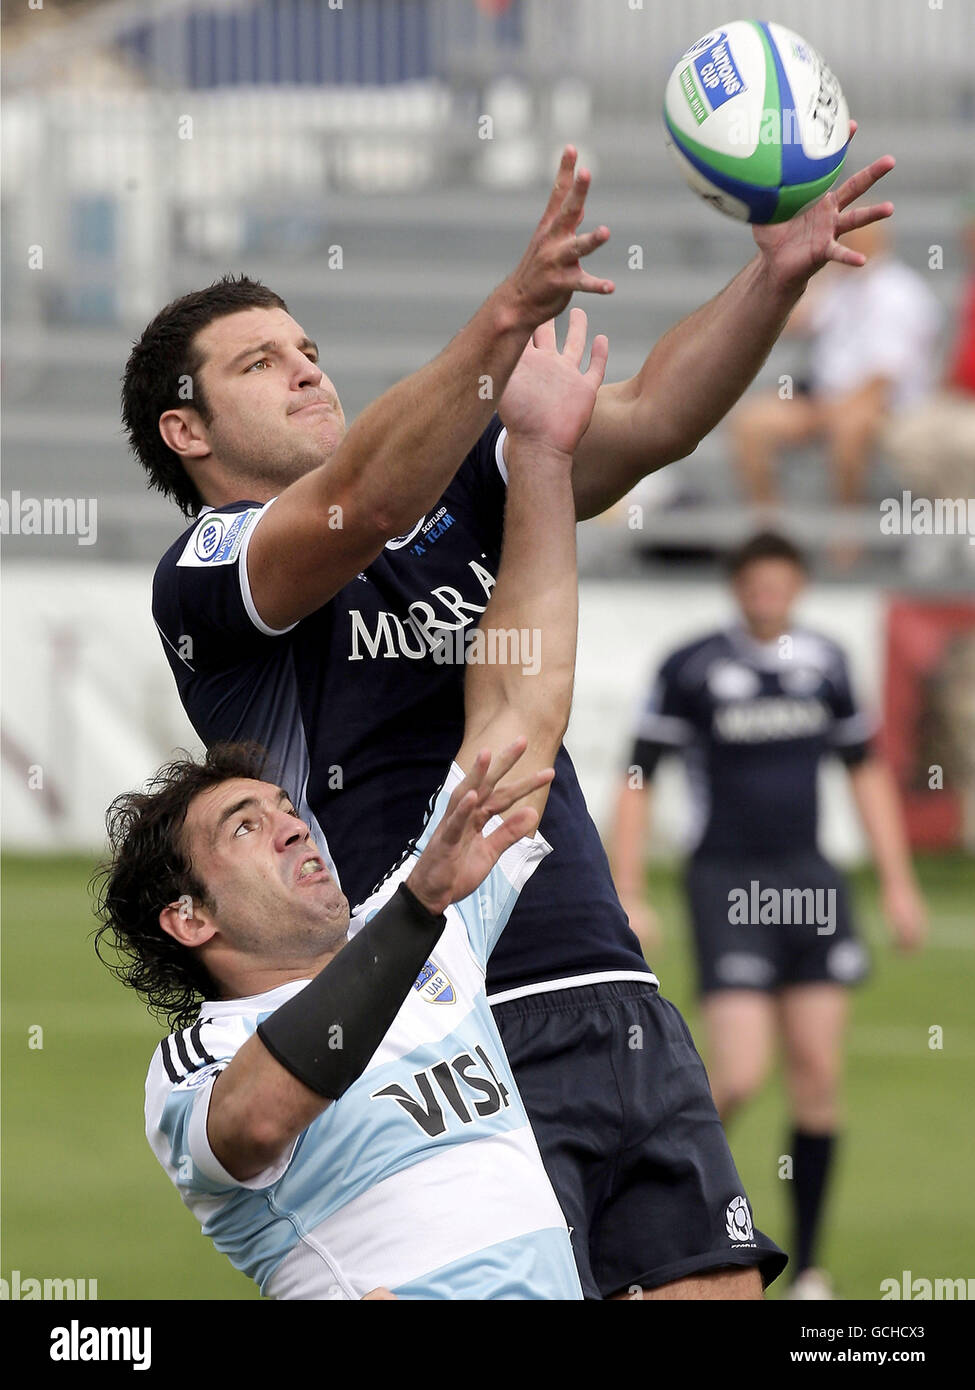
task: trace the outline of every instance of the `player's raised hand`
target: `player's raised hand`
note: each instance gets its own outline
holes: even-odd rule
[[[583,310],[572,307],[564,348],[559,352],[553,319],[540,326],[529,341],[501,397],[498,413],[511,434],[545,445],[570,457],[588,427],[598,392],[604,377],[608,355],[608,338],[600,334],[593,340],[588,369],[583,371],[582,363],[587,337],[587,316]]]
[[[500,788],[496,784],[512,770],[527,748],[527,740],[522,736],[494,758],[488,749],[479,753],[471,771],[453,792],[444,815],[419,858],[408,880],[411,891],[431,912],[443,912],[449,903],[461,901],[477,888],[507,848],[535,830],[539,815],[532,807],[515,810],[487,837],[482,832],[489,819],[508,810],[518,801],[554,779],[554,768],[545,768]]]
[[[591,275],[582,268],[581,261],[609,239],[610,231],[605,225],[583,234],[576,233],[585,213],[585,201],[592,179],[587,169],[576,170],[577,151],[571,146],[565,146],[555,183],[543,216],[518,267],[500,288],[514,310],[518,324],[531,330],[563,311],[575,291],[602,294],[612,293],[615,287],[612,281]]]
[[[839,243],[838,238],[848,232],[891,216],[894,210],[893,203],[886,202],[855,208],[850,205],[869,190],[896,165],[892,155],[882,157],[830,190],[818,201],[785,223],[753,227],[754,239],[765,257],[775,283],[785,289],[801,288],[812,275],[830,261],[858,267],[865,264],[866,256]],[[850,121],[851,140],[857,129],[856,121]]]

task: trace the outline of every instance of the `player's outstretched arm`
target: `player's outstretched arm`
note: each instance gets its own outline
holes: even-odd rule
[[[645,877],[645,844],[652,806],[650,777],[636,786],[628,775],[620,780],[609,856],[615,885],[630,925],[645,949],[656,949],[660,944],[659,919],[647,900]]]
[[[249,1181],[278,1163],[308,1125],[356,1081],[381,1042],[443,930],[445,907],[469,896],[489,874],[505,850],[536,827],[539,812],[522,805],[487,837],[482,832],[487,822],[553,779],[552,768],[521,771],[502,790],[496,784],[514,770],[524,749],[524,740],[504,751],[489,770],[490,754],[477,759],[469,776],[455,789],[444,815],[416,863],[409,880],[303,990],[264,1020],[215,1081],[207,1115],[207,1140],[218,1161],[237,1181]]]
[[[553,322],[542,324],[525,350],[505,396],[502,417],[509,431],[509,476],[502,553],[497,582],[488,605],[466,651],[464,740],[456,760],[463,769],[471,767],[481,749],[504,747],[523,735],[527,743],[521,766],[524,774],[550,765],[556,756],[569,716],[575,659],[578,607],[575,540],[575,508],[571,483],[572,455],[587,426],[605,370],[609,344],[604,336],[594,338],[588,370],[582,371],[588,321],[583,310],[572,309],[564,349],[559,352]],[[540,814],[549,791],[546,784],[526,799]]]
[[[885,202],[859,207],[851,206],[895,167],[889,154],[871,163],[794,218],[782,224],[752,228],[759,252],[722,292],[664,334],[634,378],[602,387],[590,428],[576,453],[574,484],[580,518],[598,514],[627,493],[644,475],[693,452],[701,440],[721,421],[756,376],[812,276],[831,260],[861,267],[866,259],[836,239],[849,231],[893,215],[893,203]]]
[[[590,182],[588,170],[576,170],[576,150],[566,149],[548,205],[519,265],[434,360],[389,390],[359,416],[330,460],[283,491],[255,530],[247,559],[250,587],[259,616],[272,628],[282,628],[318,609],[378,555],[387,540],[406,532],[432,507],[487,424],[533,330],[563,310],[575,292],[611,294],[613,283],[585,272],[581,262],[609,238],[606,226],[578,235]]]

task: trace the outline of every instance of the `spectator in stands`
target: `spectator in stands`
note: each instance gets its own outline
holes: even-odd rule
[[[975,203],[973,199],[963,237],[969,261],[969,269],[954,346],[949,355],[940,389],[892,422],[885,440],[906,486],[918,496],[960,498],[975,496]]]
[[[784,400],[781,391],[762,392],[745,399],[729,419],[737,466],[749,501],[760,507],[777,506],[779,498],[776,466],[781,449],[821,439],[827,445],[835,499],[845,507],[861,500],[864,477],[873,451],[890,419],[923,398],[933,385],[932,358],[941,317],[940,307],[921,276],[891,256],[884,230],[873,224],[848,233],[842,241],[868,257],[868,264],[854,277],[842,266],[799,301],[787,330],[810,338],[809,375]]]

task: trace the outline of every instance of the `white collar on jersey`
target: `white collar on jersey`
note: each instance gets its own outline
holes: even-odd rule
[[[761,642],[750,633],[744,623],[737,622],[728,629],[728,635],[733,645],[760,669],[778,670],[782,662],[782,655],[779,638],[774,638],[767,642]]]

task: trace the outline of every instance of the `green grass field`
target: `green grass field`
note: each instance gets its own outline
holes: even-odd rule
[[[86,883],[92,866],[81,859],[10,857],[3,859],[3,1276],[98,1279],[98,1298],[224,1299],[257,1297],[256,1289],[211,1248],[154,1159],[143,1136],[143,1088],[146,1066],[160,1031],[136,997],[123,989],[94,958]],[[952,856],[919,862],[932,916],[931,944],[919,958],[897,958],[884,944],[873,879],[866,873],[854,878],[860,921],[874,954],[874,979],[856,994],[846,1089],[847,1123],[823,1256],[843,1298],[878,1299],[881,1280],[908,1270],[926,1279],[975,1277],[975,1198],[971,1176],[975,1137],[975,1026],[971,1006],[975,865]],[[789,1239],[787,1184],[776,1176],[787,1134],[780,1088],[775,1079],[732,1131],[732,1147],[761,1227],[786,1246]],[[653,962],[667,993],[696,1025],[683,909],[675,874],[661,869],[653,872],[653,899],[668,929],[668,944]],[[941,1050],[928,1046],[933,1025],[944,1030]]]

